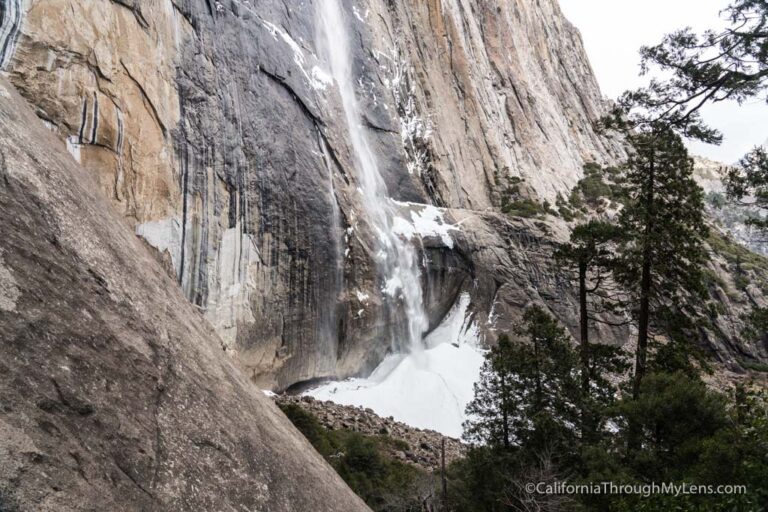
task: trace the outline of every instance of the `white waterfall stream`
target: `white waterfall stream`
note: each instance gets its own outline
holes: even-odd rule
[[[338,87],[353,151],[362,199],[370,223],[379,240],[377,262],[384,293],[393,299],[390,330],[393,334],[392,344],[393,352],[366,378],[350,379],[340,382],[329,382],[306,392],[314,397],[343,404],[369,407],[382,416],[392,416],[396,419],[417,427],[433,429],[454,437],[460,436],[466,407],[473,394],[473,384],[478,377],[484,356],[477,346],[477,331],[467,314],[470,299],[468,294],[464,294],[438,328],[425,339],[428,323],[423,296],[417,250],[410,241],[417,234],[440,236],[448,247],[452,246],[450,231],[458,228],[444,223],[441,210],[429,205],[411,205],[410,220],[398,215],[398,206],[390,197],[362,123],[363,117],[357,97],[348,23],[354,21],[343,12],[341,0],[317,0],[316,20],[319,51],[330,67],[331,74]]]
[[[395,206],[389,196],[386,185],[380,173],[376,157],[370,146],[362,122],[363,118],[355,91],[355,83],[349,31],[340,0],[322,0],[317,2],[316,13],[320,51],[329,64],[331,73],[339,89],[356,163],[364,205],[373,228],[378,234],[380,249],[377,264],[382,277],[387,281],[384,291],[396,300],[402,300],[406,326],[404,333],[408,340],[392,339],[393,348],[397,350],[419,351],[422,347],[422,338],[429,325],[424,306],[417,252],[409,241],[405,240],[393,231],[393,223],[395,216]],[[395,327],[391,332],[396,333],[404,331]]]

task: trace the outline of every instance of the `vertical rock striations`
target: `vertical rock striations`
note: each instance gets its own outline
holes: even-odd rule
[[[389,84],[395,91],[404,139],[410,154],[423,157],[418,165],[422,180],[435,204],[478,210],[497,204],[511,177],[522,177],[534,194],[553,203],[558,193],[566,195],[581,176],[584,162],[609,162],[624,153],[620,144],[597,136],[591,125],[606,109],[577,30],[563,17],[556,0],[530,1],[526,0],[479,2],[464,0],[432,0],[423,2],[405,1],[372,3],[364,18],[358,18],[359,24],[371,25],[387,43],[369,51],[376,62],[372,69],[398,70]],[[430,128],[426,136],[413,129],[413,119],[421,115]]]
[[[402,330],[403,304],[376,267],[382,240],[361,189],[363,181],[349,129],[363,130],[397,216],[392,224],[396,237],[408,237],[421,251],[421,284],[432,329],[463,291],[472,294],[471,316],[490,340],[497,328],[508,328],[528,301],[544,302],[557,313],[573,298],[557,267],[536,248],[567,228],[558,221],[512,223],[495,213],[513,185],[535,200],[554,202],[580,179],[584,162],[608,163],[623,155],[620,143],[597,136],[592,126],[605,107],[576,30],[564,19],[555,0],[474,1],[464,0],[343,0],[360,126],[348,126],[338,84],[332,79],[330,62],[319,50],[315,3],[272,0],[26,0],[4,2],[1,36],[3,66],[14,85],[35,106],[37,114],[67,145],[74,158],[95,176],[102,191],[128,224],[154,249],[184,292],[220,335],[228,352],[264,387],[283,388],[308,379],[348,376],[374,367],[390,348],[390,339]],[[625,335],[607,332],[607,342]]]
[[[222,352],[220,339],[100,194],[93,176],[74,162],[66,152],[65,143],[46,130],[31,108],[0,78],[0,209],[4,219],[0,226],[0,400],[0,510],[152,510],[361,511],[368,510],[282,414]]]

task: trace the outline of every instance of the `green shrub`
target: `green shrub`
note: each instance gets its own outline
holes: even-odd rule
[[[624,203],[625,193],[621,183],[621,170],[615,167],[602,168],[597,163],[586,163],[584,167],[584,177],[577,184],[571,192],[569,199],[570,206],[585,213],[587,212],[586,206],[597,208],[603,205],[603,201]]]
[[[404,441],[392,439],[387,436],[370,436],[347,430],[331,430],[324,428],[313,415],[295,404],[280,404],[281,409],[297,428],[355,492],[375,511],[419,511],[424,497],[419,495],[425,486],[429,489],[432,484],[430,475],[416,467],[388,457],[385,448],[389,446],[405,451],[409,446]]]
[[[556,201],[557,212],[566,222],[570,222],[577,218],[580,214],[572,209],[568,201],[559,193],[558,193]]]
[[[720,255],[730,263],[753,268],[768,269],[768,258],[765,257],[751,251],[737,242],[725,237],[714,229],[711,229],[707,241],[714,252]]]
[[[726,203],[726,200],[723,194],[717,192],[711,191],[706,195],[705,200],[708,204],[717,209],[720,209],[724,207]]]
[[[601,174],[593,173],[588,175],[580,181],[578,187],[588,205],[595,206],[599,203],[602,198],[610,198],[612,195],[612,191],[609,185],[603,181]]]
[[[741,365],[745,368],[755,371],[760,372],[768,373],[768,364],[760,362],[752,361],[741,361]]]
[[[502,204],[502,212],[508,215],[516,217],[522,217],[529,218],[538,216],[547,212],[546,208],[542,204],[530,199],[520,199],[507,202]]]

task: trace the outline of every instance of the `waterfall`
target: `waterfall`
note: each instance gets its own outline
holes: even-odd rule
[[[380,277],[385,281],[384,292],[402,305],[402,314],[394,314],[402,321],[393,326],[392,348],[396,350],[421,350],[422,336],[429,326],[424,307],[417,251],[411,244],[393,232],[393,221],[396,214],[394,202],[389,198],[386,185],[379,171],[377,160],[366,136],[365,129],[361,124],[362,116],[356,94],[352,55],[349,43],[351,39],[340,0],[319,0],[316,5],[316,18],[320,53],[325,56],[340,93],[350,138],[355,156],[360,188],[363,195],[362,203],[367,210],[368,217],[374,230],[378,235],[380,251],[377,256],[377,264]]]
[[[316,374],[333,373],[334,364],[338,357],[338,326],[336,322],[338,309],[338,299],[344,287],[344,279],[343,270],[344,254],[342,246],[342,232],[341,213],[337,200],[334,182],[334,163],[332,159],[326,142],[318,129],[318,142],[328,174],[328,192],[331,208],[331,217],[330,236],[333,242],[334,258],[333,267],[330,271],[330,285],[333,291],[333,299],[327,309],[327,334],[324,338],[322,349],[322,353],[328,355],[325,359],[318,357],[318,361],[323,360],[325,365],[319,368],[317,366],[320,362],[316,362]]]

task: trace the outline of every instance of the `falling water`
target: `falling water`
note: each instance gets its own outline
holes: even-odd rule
[[[322,0],[317,2],[316,13],[319,30],[319,45],[330,66],[332,75],[338,87],[355,156],[364,205],[374,229],[379,237],[381,251],[377,257],[378,270],[386,281],[384,291],[391,296],[402,299],[405,316],[407,343],[399,339],[392,340],[394,349],[420,350],[422,337],[428,326],[428,322],[424,307],[417,254],[413,246],[393,233],[392,227],[395,210],[393,202],[389,198],[386,185],[379,171],[377,161],[361,124],[362,116],[355,92],[355,80],[352,67],[352,55],[349,45],[350,37],[340,0]]]
[[[322,348],[322,353],[330,356],[326,358],[317,358],[318,360],[322,359],[330,365],[326,368],[316,369],[317,374],[321,375],[325,372],[332,372],[338,353],[338,346],[335,342],[338,338],[338,327],[336,323],[338,303],[337,299],[344,287],[343,265],[344,257],[341,240],[341,214],[338,204],[334,184],[334,165],[325,140],[318,131],[318,141],[328,174],[328,195],[331,207],[331,215],[330,236],[332,240],[335,258],[333,266],[330,270],[330,284],[333,290],[334,298],[327,311],[328,315],[327,322],[328,335],[325,337],[327,345]]]

